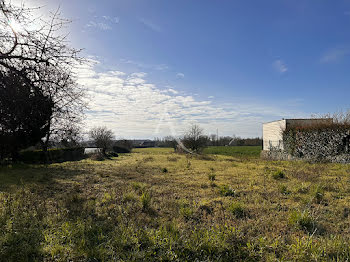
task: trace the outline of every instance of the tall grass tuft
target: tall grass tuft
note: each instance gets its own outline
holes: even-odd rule
[[[150,209],[151,205],[152,198],[150,193],[147,191],[143,192],[140,198],[142,206],[142,209],[145,211]]]

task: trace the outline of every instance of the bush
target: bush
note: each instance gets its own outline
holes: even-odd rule
[[[24,151],[20,152],[19,159],[21,161],[25,163],[30,163],[34,164],[38,163],[38,164],[47,162],[46,161],[46,160],[50,163],[56,163],[68,161],[75,161],[80,160],[84,158],[84,148],[65,148],[61,149],[49,149],[47,152],[47,160],[46,157],[45,152],[41,150],[29,151]]]
[[[107,155],[109,157],[118,157],[119,156],[118,153],[114,152],[108,152]]]
[[[113,147],[112,147],[114,152],[119,153],[131,153],[133,146],[132,142],[129,140],[120,140],[116,141]]]
[[[112,147],[113,151],[113,152],[118,153],[130,153],[131,151],[132,150],[121,146],[116,145]]]

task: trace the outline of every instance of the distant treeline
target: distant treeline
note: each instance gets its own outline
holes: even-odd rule
[[[206,145],[209,146],[262,146],[262,138],[257,137],[255,138],[244,138],[233,136],[234,137],[229,136],[225,136],[219,137],[217,140],[216,135],[212,135],[210,136],[204,136],[206,140]],[[158,147],[172,147],[176,146],[177,142],[176,141],[173,137],[168,136],[161,139],[159,138],[155,138],[155,146]]]

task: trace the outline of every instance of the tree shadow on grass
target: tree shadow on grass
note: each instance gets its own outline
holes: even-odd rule
[[[5,167],[0,167],[0,192],[10,192],[19,187],[28,185],[35,186],[47,186],[56,183],[54,179],[60,178],[67,177],[71,178],[81,174],[85,171],[82,169],[73,169],[68,166],[63,167],[55,165],[34,165],[20,164],[16,164]]]

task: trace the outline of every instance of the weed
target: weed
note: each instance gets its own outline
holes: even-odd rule
[[[141,193],[145,191],[146,185],[146,184],[138,182],[132,182],[131,185],[134,190],[139,192]]]
[[[221,196],[233,196],[231,197],[235,196],[235,190],[231,188],[231,187],[227,185],[224,185],[220,187],[219,191]]]
[[[216,175],[214,174],[210,174],[209,173],[208,178],[210,181],[215,181]]]
[[[134,192],[128,192],[124,194],[123,197],[123,202],[137,202],[138,200],[137,194],[136,196]]]
[[[279,188],[280,193],[286,195],[291,193],[291,192],[286,185],[281,185]]]
[[[303,183],[301,183],[301,184],[297,191],[298,193],[305,194],[309,192],[309,186],[308,186]]]
[[[184,218],[188,220],[193,218],[194,212],[193,208],[188,206],[185,206],[180,208],[180,213]]]
[[[298,228],[303,230],[309,233],[313,233],[317,228],[315,219],[311,216],[310,212],[306,210],[302,212],[298,210],[294,210],[290,215],[289,219],[289,223],[298,227]]]
[[[229,207],[229,211],[237,218],[241,218],[246,217],[247,213],[246,208],[239,202],[233,202]]]
[[[324,190],[322,186],[318,185],[314,190],[312,194],[313,198],[313,201],[318,204],[320,204],[324,199]]]
[[[277,171],[272,174],[272,178],[276,180],[285,178],[286,177],[284,172],[280,170]]]
[[[152,202],[151,194],[147,191],[143,193],[140,198],[142,206],[142,209],[145,210],[149,210],[151,206],[151,200]]]

